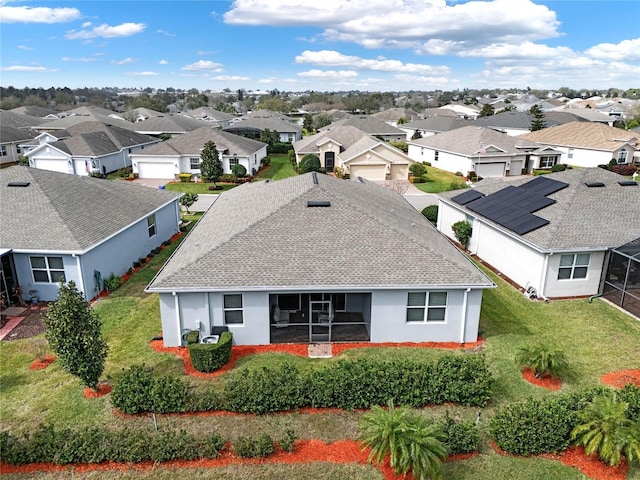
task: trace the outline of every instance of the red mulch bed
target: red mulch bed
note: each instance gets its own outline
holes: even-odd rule
[[[88,387],[83,390],[83,396],[90,399],[97,398],[104,396],[111,392],[112,388],[109,384],[103,383],[104,384],[99,384],[96,390]]]
[[[600,379],[602,383],[619,388],[621,388],[630,383],[636,386],[640,386],[640,368],[635,370],[625,370],[609,373],[601,376]]]
[[[586,455],[583,447],[570,447],[566,450],[558,454],[543,454],[531,456],[559,461],[565,465],[578,469],[582,473],[595,480],[625,480],[628,474],[629,466],[624,458],[618,467],[611,467],[599,460],[596,454],[590,456]],[[504,451],[492,440],[490,440],[491,447],[499,454],[506,456],[515,456]]]
[[[184,347],[165,347],[162,340],[153,340],[149,343],[155,351],[163,353],[171,353],[183,359],[185,367],[185,372],[189,375],[201,378],[213,378],[221,375],[232,369],[238,360],[248,355],[270,352],[285,353],[306,357],[308,356],[308,344],[281,344],[259,345],[241,345],[233,346],[230,361],[218,370],[210,373],[196,371],[190,359],[188,348]],[[333,355],[337,355],[345,350],[357,348],[390,347],[419,348],[471,349],[479,348],[484,344],[484,340],[478,340],[477,342],[461,344],[453,342],[393,343],[342,343],[332,344]]]
[[[539,378],[536,377],[531,369],[525,368],[522,373],[523,378],[530,383],[541,387],[546,389],[555,391],[560,390],[562,382],[561,379],[549,376],[550,375],[544,375]]]
[[[55,356],[51,355],[48,355],[43,358],[38,358],[32,362],[29,368],[31,370],[39,370],[47,368],[47,367],[55,361]]]

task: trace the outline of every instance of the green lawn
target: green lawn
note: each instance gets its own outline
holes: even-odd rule
[[[484,353],[496,378],[495,393],[490,405],[482,410],[480,455],[472,459],[444,465],[444,477],[462,480],[504,478],[516,480],[586,478],[575,470],[550,460],[503,457],[494,453],[488,443],[488,424],[494,407],[531,396],[539,397],[558,394],[530,385],[522,379],[513,359],[518,346],[541,340],[551,343],[565,352],[572,370],[561,391],[571,391],[599,384],[600,374],[616,370],[640,367],[640,322],[597,299],[591,304],[586,299],[533,303],[492,273],[487,271],[499,288],[485,291],[480,326],[486,338]],[[108,396],[92,400],[84,399],[79,381],[60,370],[55,362],[45,370],[31,371],[28,366],[36,356],[43,339],[39,337],[0,343],[0,429],[31,430],[41,422],[50,422],[58,427],[96,425],[114,428],[127,427],[145,429],[152,428],[151,419],[145,416],[123,418],[113,414]],[[161,331],[158,297],[142,291],[176,246],[176,242],[156,256],[126,283],[95,306],[95,310],[102,319],[110,350],[106,365],[105,377],[109,379],[133,363],[142,363],[160,373],[184,377],[182,362],[172,355],[154,352],[149,346],[149,340]],[[314,414],[291,413],[257,416],[208,416],[202,417],[158,416],[160,429],[181,429],[198,434],[216,431],[228,439],[265,432],[276,438],[292,427],[299,437],[331,441],[358,437],[357,423],[363,412],[345,412]],[[151,473],[100,472],[83,474],[83,478],[172,478],[179,475],[207,479],[230,478],[234,479],[287,477],[293,480],[312,478],[336,478],[382,479],[382,475],[372,467],[314,464],[309,465],[275,466],[263,465],[227,467],[223,469],[182,471],[159,467]],[[343,355],[352,359],[366,357],[419,357],[428,360],[450,352],[441,350],[370,348],[347,351]],[[474,419],[479,409],[453,406],[442,406],[417,410],[424,416],[435,419],[448,410],[467,419]],[[246,357],[236,364],[238,369],[256,368],[283,360],[288,355],[271,353]],[[12,478],[67,478],[61,473],[17,475]],[[207,380],[186,377],[195,389],[225,379]],[[296,357],[292,360],[302,368],[315,362],[333,361]],[[634,467],[627,478],[640,480],[640,468]]]
[[[454,174],[453,173],[430,166],[431,167],[427,167],[427,183],[418,183],[414,184],[418,189],[426,193],[437,193],[445,191],[452,190],[452,184],[458,185],[465,189],[465,183],[463,178]]]
[[[212,183],[176,182],[173,182],[165,184],[165,189],[168,190],[186,193],[205,194],[217,194],[235,187],[235,184],[223,183],[218,182],[216,185],[223,188],[219,190],[209,190],[209,187],[215,185]]]
[[[272,154],[270,156],[271,160],[270,165],[259,174],[258,180],[269,179],[277,180],[297,175],[296,174],[287,154]]]

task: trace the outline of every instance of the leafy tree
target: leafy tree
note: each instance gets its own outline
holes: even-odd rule
[[[516,354],[516,362],[522,368],[526,367],[531,369],[535,377],[539,378],[545,375],[550,375],[556,377],[560,376],[568,369],[568,363],[563,352],[558,350],[552,350],[546,345],[539,343],[538,344],[521,347]]]
[[[207,141],[204,146],[201,155],[201,160],[200,169],[202,177],[208,182],[213,182],[215,184],[223,173],[223,168],[222,163],[219,157],[219,153],[215,144],[213,141]]]
[[[452,225],[452,228],[454,235],[463,248],[467,248],[470,239],[472,235],[472,227],[470,223],[464,220],[456,222]]]
[[[300,161],[298,169],[301,174],[310,172],[315,171],[319,171],[321,167],[321,164],[319,159],[316,155],[312,154],[307,154]]]
[[[368,460],[380,463],[389,455],[390,463],[396,474],[407,474],[410,470],[414,479],[421,480],[442,478],[441,461],[447,454],[446,448],[443,443],[444,435],[437,426],[429,422],[424,418],[411,413],[406,407],[395,408],[390,401],[388,409],[384,409],[379,406],[372,407],[371,411],[363,416],[359,425],[361,432],[359,439],[363,444],[371,449]]]
[[[108,352],[108,346],[101,334],[101,321],[85,299],[83,294],[76,288],[75,282],[71,281],[67,283],[60,282],[57,300],[50,305],[43,319],[46,329],[45,335],[52,351],[57,355],[62,369],[79,378],[85,386],[96,389],[100,378],[104,370],[104,365]]]
[[[427,168],[425,164],[420,162],[414,162],[409,166],[409,170],[414,176],[419,177],[423,175],[426,175],[428,172]]]
[[[418,139],[423,138],[423,136],[420,130],[416,129],[413,134],[411,138],[411,140],[415,140]]]
[[[640,463],[640,420],[630,420],[627,415],[628,403],[618,400],[616,391],[612,391],[595,398],[585,408],[577,413],[580,423],[571,431],[571,439],[575,444],[584,446],[587,455],[598,453],[600,459],[612,466],[617,466],[621,461],[623,453],[629,463]]]
[[[272,132],[271,130],[267,128],[267,129],[263,130],[260,135],[260,141],[266,143],[270,146],[271,146],[276,143],[279,142],[279,137],[278,132],[274,130]]]
[[[187,215],[188,214],[190,214],[189,209],[198,199],[198,194],[192,193],[185,193],[180,199],[180,204],[186,208]]]
[[[303,127],[306,132],[312,132],[313,130],[313,118],[311,114],[305,114],[304,116],[303,123]]]
[[[332,122],[332,118],[330,114],[325,113],[321,113],[316,115],[313,117],[313,130],[316,131],[323,127],[331,124]]]
[[[484,104],[480,112],[479,117],[485,117],[494,115],[495,111],[492,105],[487,103],[488,104]]]
[[[404,117],[402,117],[397,120],[397,125],[402,125],[407,123],[407,119]]]
[[[530,108],[529,112],[533,117],[530,126],[529,131],[536,131],[546,128],[545,115],[543,111],[539,105],[535,104]]]

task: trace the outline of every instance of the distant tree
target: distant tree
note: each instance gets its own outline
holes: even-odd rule
[[[198,195],[194,193],[185,193],[180,199],[180,204],[186,208],[186,214],[190,214],[189,208],[198,200]]]
[[[104,370],[104,365],[108,352],[108,346],[101,333],[101,322],[98,316],[78,289],[73,281],[66,283],[62,281],[59,287],[58,297],[49,307],[43,319],[46,329],[45,336],[52,350],[57,356],[62,369],[79,378],[85,386],[96,390],[98,382]]]
[[[263,130],[260,135],[260,141],[266,143],[270,146],[271,146],[276,143],[279,142],[279,135],[277,131],[273,130],[273,131],[267,128],[267,129]]]
[[[312,132],[313,130],[313,118],[311,114],[306,114],[304,115],[303,124],[303,128],[308,132]]]
[[[492,105],[487,103],[488,104],[484,104],[480,112],[479,117],[485,117],[494,115],[495,111]]]
[[[398,119],[397,122],[398,125],[402,125],[407,123],[407,119],[404,117],[402,117]]]
[[[222,163],[219,157],[219,153],[215,144],[213,141],[207,141],[204,146],[201,155],[200,171],[202,176],[205,181],[214,183],[215,184],[224,172]]]
[[[325,113],[321,113],[316,115],[313,117],[313,130],[316,131],[323,127],[331,124],[332,122],[332,118],[329,114]]]
[[[543,130],[546,126],[545,115],[543,111],[539,105],[535,104],[530,108],[529,112],[533,117],[529,129],[531,131]]]
[[[415,140],[418,139],[423,138],[422,133],[419,131],[421,130],[416,129],[414,132],[414,133],[411,138],[411,140]]]
[[[314,171],[319,171],[321,167],[320,159],[315,155],[311,154],[306,154],[301,160],[298,167],[299,173],[303,174]]]

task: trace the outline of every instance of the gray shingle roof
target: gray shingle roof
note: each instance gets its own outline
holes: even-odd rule
[[[230,127],[224,129],[224,131],[230,132],[243,131],[247,129],[254,129],[262,131],[267,129],[281,133],[299,132],[302,128],[298,125],[289,122],[276,117],[266,116],[264,117],[255,117],[249,118],[236,122]]]
[[[122,181],[111,181],[17,166],[0,170],[0,217],[1,225],[0,244],[1,248],[53,251],[84,251],[131,224],[144,218],[162,206],[178,198],[179,193],[138,186]],[[9,182],[30,182],[29,187],[8,187]]]
[[[4,110],[0,110],[0,124],[3,126],[7,126],[15,128],[22,129],[33,127],[48,122],[42,118],[26,115],[20,114],[10,111]]]
[[[332,140],[340,144],[345,150],[364,137],[368,137],[368,134],[355,126],[337,126],[329,130],[323,131],[313,135],[305,137],[293,144],[294,150],[298,153],[315,153],[319,151],[318,144],[323,141]]]
[[[371,135],[405,135],[405,131],[390,125],[383,121],[368,115],[355,115],[353,116],[346,117],[320,129],[320,131],[326,131],[334,128],[337,126],[354,126]]]
[[[484,147],[486,149],[490,146],[494,146],[504,151],[498,154],[512,155],[520,152],[515,147],[525,143],[517,137],[513,137],[508,135],[486,127],[467,126],[447,132],[411,141],[408,143],[454,153],[467,156],[475,156],[480,154],[480,150]],[[495,153],[487,151],[487,155],[495,156]],[[529,140],[526,144],[532,144]]]
[[[536,216],[549,220],[549,224],[519,237],[545,250],[560,250],[582,248],[610,248],[622,245],[640,236],[640,217],[637,213],[637,208],[640,203],[640,186],[621,186],[617,183],[627,178],[600,168],[579,168],[551,174],[547,177],[570,184],[570,186],[548,196],[557,203],[534,212]],[[498,179],[485,179],[477,184],[476,190],[487,195],[502,189],[509,185],[517,186],[530,181],[531,177],[506,183]],[[457,192],[444,192],[437,195],[450,200]],[[584,184],[591,182],[602,182],[606,187],[589,187]],[[460,208],[465,208],[453,203]]]
[[[221,194],[149,286],[150,291],[233,289],[353,287],[459,286],[489,287],[493,283],[481,272],[400,195],[375,184],[346,181],[319,174],[315,185],[312,173],[276,181],[250,183]],[[309,200],[328,200],[332,205],[327,208],[306,207]]]
[[[35,132],[29,129],[21,129],[15,128],[10,126],[0,125],[0,144],[14,143],[18,142],[22,142],[26,143],[34,138],[38,135]]]
[[[419,120],[402,125],[402,129],[409,129],[436,132],[438,133],[445,132],[474,124],[472,120],[468,120],[460,119],[455,116],[435,116],[420,120]]]
[[[167,113],[148,118],[140,122],[133,123],[131,128],[138,132],[183,133],[192,131],[203,126],[203,121],[198,120],[184,115]]]

